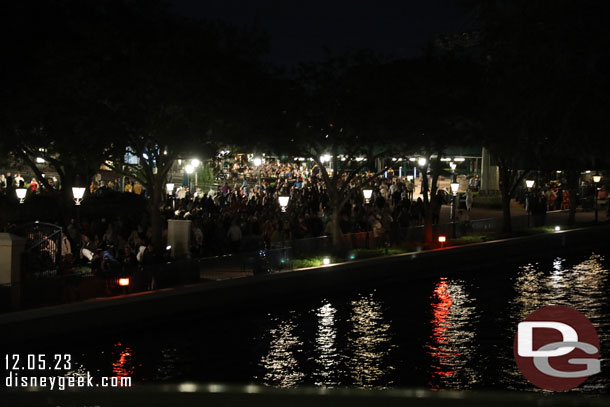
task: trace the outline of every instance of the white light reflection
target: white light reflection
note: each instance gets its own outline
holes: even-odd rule
[[[391,363],[390,354],[395,346],[391,343],[390,324],[384,319],[381,303],[375,300],[372,293],[367,296],[351,302],[352,312],[349,322],[353,325],[348,337],[348,352],[346,364],[355,385],[364,388],[383,388],[391,386],[394,382],[387,376],[396,369]]]
[[[297,323],[291,318],[284,320],[279,320],[276,327],[269,330],[271,340],[267,354],[262,357],[259,364],[265,372],[262,378],[262,382],[267,385],[283,387],[291,387],[295,386],[303,381],[305,374],[302,372],[295,355],[303,351],[303,343],[294,332],[297,327]]]
[[[337,333],[335,325],[335,315],[337,311],[329,302],[317,309],[316,313],[318,324],[315,340],[315,359],[316,367],[313,374],[315,385],[319,386],[332,387],[339,384],[338,374],[337,370],[339,363],[339,356],[336,343],[337,337]]]

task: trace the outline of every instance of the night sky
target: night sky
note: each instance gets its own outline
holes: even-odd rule
[[[398,57],[418,55],[426,42],[440,33],[461,30],[469,18],[462,10],[458,10],[449,0],[386,0],[374,1],[318,0],[294,1],[268,0],[170,0],[177,13],[205,19],[225,21],[237,26],[256,25],[271,36],[269,61],[290,67],[300,61],[317,60],[324,56],[323,47],[329,48],[333,54],[340,54],[355,49],[367,48]]]

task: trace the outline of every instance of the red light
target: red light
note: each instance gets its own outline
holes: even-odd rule
[[[446,241],[446,236],[442,235],[438,236],[438,242],[443,243],[447,242]]]
[[[119,286],[129,286],[130,282],[130,279],[128,278],[120,278],[118,282]]]

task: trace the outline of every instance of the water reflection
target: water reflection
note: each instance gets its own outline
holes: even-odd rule
[[[305,375],[301,369],[295,355],[302,352],[303,343],[295,333],[297,327],[297,323],[294,319],[294,312],[290,317],[286,319],[274,319],[272,327],[268,330],[271,338],[267,354],[263,356],[259,364],[264,370],[264,375],[262,379],[263,384],[283,387],[291,387],[301,383]]]
[[[133,353],[131,347],[126,347],[123,349],[121,349],[122,345],[120,341],[113,346],[116,348],[115,352],[119,352],[118,359],[112,362],[112,372],[118,377],[129,377],[133,375],[134,367],[132,357]]]
[[[316,310],[316,314],[318,325],[315,340],[315,368],[313,372],[314,383],[319,386],[332,387],[339,384],[338,369],[340,356],[337,350],[337,330],[335,324],[335,315],[337,311],[330,303],[327,303]]]
[[[442,278],[435,286],[432,298],[431,336],[426,344],[426,353],[432,357],[429,374],[430,378],[429,386],[434,389],[445,388],[469,388],[480,380],[480,372],[475,368],[473,359],[477,354],[477,347],[474,341],[475,334],[473,324],[478,318],[478,314],[462,283]]]
[[[373,293],[351,302],[352,310],[349,322],[352,328],[348,334],[348,352],[346,364],[350,375],[355,385],[364,388],[380,388],[392,386],[392,381],[389,377],[390,373],[395,370],[390,357],[394,346],[391,341],[390,324],[383,316],[382,303],[375,299]]]
[[[550,271],[545,271],[544,267],[538,263],[531,263],[521,267],[514,283],[515,295],[509,302],[509,322],[511,327],[516,327],[519,322],[532,312],[541,307],[549,305],[564,305],[572,307],[580,311],[589,318],[597,330],[602,348],[606,347],[610,339],[609,332],[610,324],[607,313],[603,308],[607,306],[607,288],[608,270],[604,268],[605,259],[601,255],[593,254],[586,259],[574,266],[566,266],[567,260],[559,257],[554,259]],[[530,387],[517,369],[513,362],[511,349],[507,348],[501,361],[507,374],[503,381],[510,389],[518,389],[524,386]],[[581,389],[598,388],[607,384],[602,385],[600,375],[590,377]],[[507,347],[512,346],[512,336],[511,342]]]

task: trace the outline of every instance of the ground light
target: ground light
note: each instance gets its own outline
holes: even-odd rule
[[[330,258],[328,257],[324,257],[323,260],[323,264],[325,265],[329,265],[330,263]]]
[[[438,237],[438,241],[441,245],[441,247],[444,247],[444,245],[446,241],[446,236],[444,235],[439,235]]]

